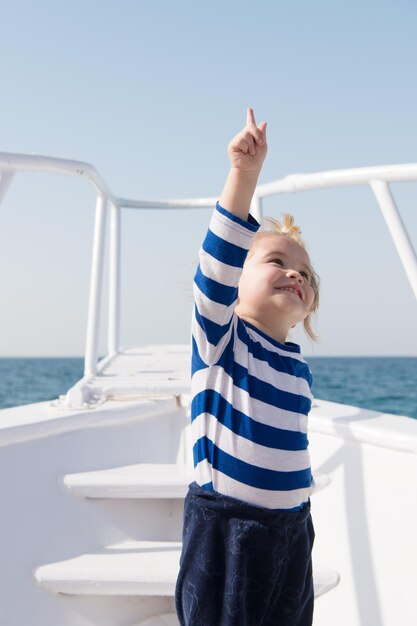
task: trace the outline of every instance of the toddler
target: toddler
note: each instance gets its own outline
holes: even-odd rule
[[[314,339],[309,317],[318,307],[318,280],[292,217],[286,214],[283,226],[270,218],[273,230],[258,232],[259,224],[248,212],[267,150],[266,123],[256,124],[253,109],[248,109],[246,126],[229,144],[230,171],[199,254],[199,263],[194,280],[195,304],[192,325],[192,395],[191,412],[195,480],[190,484],[184,505],[183,543],[176,589],[176,609],[181,626],[311,626],[314,600],[311,554],[314,538],[309,498],[313,487],[307,439],[307,416],[311,407],[311,372],[297,344],[285,340],[290,328],[302,321],[307,333]]]

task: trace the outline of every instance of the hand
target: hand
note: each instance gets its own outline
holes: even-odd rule
[[[228,146],[228,151],[231,167],[243,173],[252,173],[258,175],[260,171],[267,152],[266,133],[267,122],[261,122],[258,127],[255,121],[253,109],[248,107],[247,112],[246,126],[230,142]]]

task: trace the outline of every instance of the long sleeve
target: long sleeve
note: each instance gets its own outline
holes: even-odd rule
[[[210,222],[208,231],[199,252],[199,262],[193,283],[194,303],[192,326],[193,350],[197,350],[201,360],[208,365],[217,363],[231,336],[233,316],[237,302],[238,284],[244,263],[254,236],[261,225],[249,214],[248,222],[232,214],[217,203]]]

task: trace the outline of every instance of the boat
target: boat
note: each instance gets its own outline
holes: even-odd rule
[[[190,432],[190,345],[162,345],[120,346],[120,224],[122,208],[189,208],[214,207],[217,198],[194,198],[167,200],[135,200],[115,196],[95,168],[88,163],[46,156],[0,153],[0,204],[16,176],[26,172],[49,173],[83,179],[97,194],[83,378],[57,399],[0,410],[0,468],[2,479],[0,594],[0,623],[5,626],[87,626],[177,626],[174,591],[180,556],[184,497],[194,474]],[[414,626],[417,622],[415,521],[417,517],[417,420],[315,398],[309,418],[309,442],[315,486],[312,507],[316,536],[313,552],[316,626]],[[281,193],[355,185],[369,185],[382,211],[413,290],[417,297],[417,260],[412,244],[396,207],[389,183],[417,180],[417,164],[402,164],[293,175],[257,187],[251,208],[252,215],[260,219],[263,198]],[[109,216],[109,260],[108,344],[105,358],[98,357],[98,340],[108,212]]]

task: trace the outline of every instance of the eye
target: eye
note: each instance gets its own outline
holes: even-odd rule
[[[277,259],[273,259],[271,262],[273,263],[277,263],[281,265],[283,265],[283,263],[282,259],[278,258]]]
[[[300,273],[310,284],[311,280],[311,275],[310,273],[305,271],[301,271]]]

